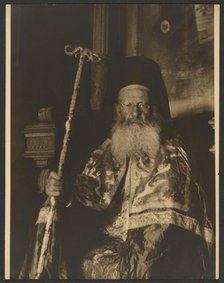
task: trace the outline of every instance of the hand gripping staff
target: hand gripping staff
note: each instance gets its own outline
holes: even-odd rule
[[[69,140],[70,140],[70,136],[72,124],[72,120],[74,116],[75,105],[82,71],[83,65],[85,61],[99,62],[101,59],[98,54],[94,53],[89,49],[81,47],[77,47],[75,48],[70,45],[66,45],[64,49],[66,55],[71,56],[79,57],[79,61],[76,75],[73,88],[73,93],[71,99],[67,120],[65,124],[65,132],[64,136],[63,143],[60,155],[57,174],[62,177],[63,172],[63,168],[67,152]],[[46,254],[51,232],[52,225],[54,220],[54,216],[56,211],[57,199],[56,197],[50,197],[50,207],[46,222],[45,230],[38,262],[36,276],[35,274],[35,279],[39,279],[43,271]]]

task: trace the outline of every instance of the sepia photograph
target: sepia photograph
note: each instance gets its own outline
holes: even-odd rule
[[[219,91],[219,4],[159,4],[117,3],[52,4],[16,4],[6,5],[6,146],[5,235],[5,279],[104,280],[132,280],[189,279],[210,280],[219,278]]]

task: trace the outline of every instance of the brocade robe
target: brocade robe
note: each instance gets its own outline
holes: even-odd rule
[[[190,278],[205,278],[210,265],[209,258],[213,242],[211,225],[207,218],[204,198],[202,189],[194,180],[187,151],[177,139],[167,140],[161,148],[160,157],[157,165],[152,167],[148,158],[130,158],[125,165],[121,166],[111,154],[111,142],[108,138],[98,149],[94,151],[82,174],[77,176],[75,193],[78,199],[83,205],[99,211],[105,209],[106,220],[102,230],[105,237],[97,243],[95,248],[90,251],[85,257],[82,264],[83,275],[85,279],[129,279]]]

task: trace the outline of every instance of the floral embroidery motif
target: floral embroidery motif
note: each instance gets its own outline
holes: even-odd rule
[[[201,228],[204,226],[192,217],[190,219],[186,214],[190,213],[192,202],[191,194],[197,190],[191,175],[191,171],[186,150],[175,140],[167,141],[161,150],[161,158],[155,169],[148,169],[147,164],[143,159],[132,159],[129,161],[128,168],[123,168],[119,165],[111,154],[110,147],[110,140],[106,140],[98,150],[94,151],[82,174],[77,179],[76,190],[77,198],[85,205],[100,210],[108,208],[108,219],[104,230],[105,234],[125,240],[130,229],[135,229],[151,224],[149,223],[173,224],[188,230],[207,239],[210,239],[210,230]],[[118,193],[120,183],[123,178],[124,182]],[[114,199],[115,195],[119,195],[115,203]],[[182,213],[176,214],[175,209]],[[117,207],[115,212],[114,206]]]

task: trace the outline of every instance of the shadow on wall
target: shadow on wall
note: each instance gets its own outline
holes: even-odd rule
[[[162,72],[168,92],[171,105],[171,113],[172,117],[185,116],[200,113],[207,111],[213,111],[213,101],[214,97],[213,82],[214,79],[213,74],[214,70],[213,63],[214,54],[213,45],[213,26],[214,16],[213,5],[205,4],[195,5],[191,4],[187,5],[179,4],[157,4],[147,5],[143,5],[142,14],[143,27],[142,34],[142,54],[151,58],[160,64]]]

